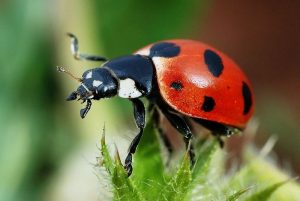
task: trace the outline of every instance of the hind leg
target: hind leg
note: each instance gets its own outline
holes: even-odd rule
[[[218,141],[221,148],[225,147],[224,146],[224,142],[222,138],[223,136],[227,137],[239,132],[240,130],[236,128],[230,127],[219,123],[206,120],[201,119],[193,118],[194,121],[199,124],[211,131],[214,136],[215,136]]]

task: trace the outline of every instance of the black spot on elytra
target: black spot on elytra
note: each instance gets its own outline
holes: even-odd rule
[[[212,76],[219,77],[221,75],[224,68],[223,63],[221,58],[218,54],[211,50],[205,50],[204,55],[205,64],[208,66],[208,70],[214,75]]]
[[[252,104],[252,95],[249,87],[244,81],[242,84],[242,91],[244,102],[244,107],[243,114],[245,115],[250,111]]]
[[[215,100],[213,98],[208,96],[204,96],[204,101],[201,107],[201,111],[202,110],[206,112],[209,112],[213,110],[215,106]]]
[[[177,91],[181,91],[183,87],[182,83],[179,81],[175,81],[171,83],[170,87],[176,90]]]
[[[164,57],[169,58],[174,57],[178,55],[179,55],[180,51],[180,47],[173,43],[165,42],[160,42],[162,43],[157,43],[153,45],[150,49],[150,52],[149,57]]]

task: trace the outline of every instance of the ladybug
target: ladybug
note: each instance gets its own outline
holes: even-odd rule
[[[161,41],[147,46],[130,55],[108,60],[103,57],[78,53],[78,40],[75,35],[68,33],[71,39],[71,50],[75,59],[81,60],[100,61],[105,62],[99,67],[85,71],[81,78],[77,78],[63,68],[58,66],[59,71],[67,73],[80,82],[79,87],[68,96],[67,101],[79,99],[86,103],[86,107],[80,110],[81,119],[85,117],[92,105],[92,101],[117,96],[130,100],[133,105],[135,122],[140,131],[131,142],[124,167],[129,177],[132,172],[132,156],[135,152],[143,133],[145,126],[145,107],[140,98],[144,97],[149,100],[149,110],[153,112],[154,122],[169,151],[173,152],[170,143],[159,124],[159,118],[162,114],[183,137],[190,155],[192,165],[195,157],[192,145],[188,146],[192,136],[191,122],[195,122],[210,130],[217,138],[222,146],[221,136],[228,136],[241,131],[245,128],[247,122],[253,114],[254,106],[253,90],[249,81],[237,64],[225,54],[214,48],[201,42],[181,39]]]

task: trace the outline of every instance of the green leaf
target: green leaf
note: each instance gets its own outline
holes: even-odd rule
[[[213,156],[215,156],[218,146],[218,144],[216,140],[206,140],[199,145],[196,150],[200,150],[197,153],[198,157],[192,171],[192,181],[191,186],[190,188],[195,190],[188,191],[188,197],[187,195],[188,200],[190,200],[195,197],[202,196],[203,197],[209,196],[211,189],[207,186],[205,185],[207,181],[208,181],[207,176],[211,168],[211,164]]]
[[[116,151],[115,160],[112,159],[108,150],[107,146],[105,142],[105,126],[103,129],[103,133],[101,141],[101,149],[100,149],[102,157],[100,162],[99,163],[100,165],[105,167],[106,171],[109,173],[111,181],[113,188],[114,200],[123,201],[140,201],[144,200],[142,196],[141,196],[136,188],[128,177],[121,162],[119,154],[117,150]]]
[[[117,151],[115,158],[115,165],[112,178],[112,182],[114,187],[113,192],[114,196],[114,200],[123,201],[141,201],[145,200],[140,194],[137,190],[136,188],[128,177],[121,162],[119,155]]]
[[[162,187],[166,184],[164,177],[164,166],[161,153],[161,149],[157,133],[156,135],[156,130],[153,126],[152,120],[149,120],[147,124],[143,135],[136,152],[133,156],[134,157],[133,164],[133,172],[131,177],[134,182],[138,187],[140,192],[141,192],[150,200],[157,199],[153,196],[156,196],[160,192]]]
[[[227,201],[235,201],[239,198],[245,193],[249,191],[252,187],[247,188],[243,189],[242,189],[231,195],[225,200]]]
[[[180,167],[175,175],[165,187],[158,198],[158,200],[166,201],[164,200],[180,201],[185,200],[186,197],[189,189],[190,188],[190,184],[192,180],[190,168],[190,161],[188,153],[186,153],[184,157],[183,161]]]
[[[100,148],[102,159],[101,157],[100,165],[105,167],[108,173],[111,175],[113,172],[114,167],[113,162],[111,158],[107,147],[105,141],[105,125],[103,128],[103,132],[101,140],[101,148]]]
[[[192,175],[192,179],[194,180],[198,179],[196,182],[198,183],[200,178],[200,181],[207,173],[209,171],[209,167],[214,154],[216,152],[218,145],[217,141],[215,140],[211,140],[213,141],[207,141],[203,146],[199,152],[198,155],[195,165],[193,169]]]
[[[291,180],[286,180],[288,181],[284,181],[273,184],[255,193],[249,197],[244,200],[245,201],[260,201],[264,200],[264,201],[269,199],[274,192],[280,187],[287,183],[287,182]]]
[[[229,194],[225,192],[230,192],[234,189],[239,189],[256,184],[262,184],[270,185],[281,181],[285,181],[290,177],[271,162],[265,157],[261,157],[256,150],[253,149],[253,147],[249,147],[248,149],[244,150],[244,164],[238,171],[234,173],[224,185],[223,194]],[[290,182],[276,191],[272,196],[272,201],[291,200],[298,200],[300,191],[299,185],[295,182]],[[260,187],[257,191],[262,189]]]

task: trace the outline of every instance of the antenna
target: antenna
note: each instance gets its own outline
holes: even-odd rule
[[[60,72],[65,73],[72,77],[74,79],[79,82],[82,82],[82,79],[80,78],[75,77],[73,74],[64,68],[59,66],[57,66],[57,71]]]

